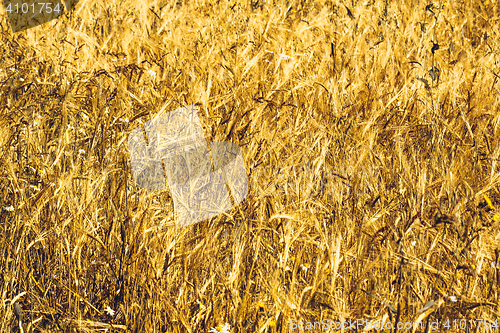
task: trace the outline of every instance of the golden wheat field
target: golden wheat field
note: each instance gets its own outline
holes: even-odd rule
[[[4,0],[0,22],[0,332],[478,332],[495,332],[500,311],[500,212],[494,209],[500,206],[500,30],[500,9],[494,1],[295,0],[291,1],[82,0],[58,18],[24,31],[12,32]],[[231,142],[241,147],[249,189],[244,201],[218,216],[184,227],[178,227],[170,189],[149,190],[138,186],[131,170],[128,136],[160,112],[195,104],[207,142]]]

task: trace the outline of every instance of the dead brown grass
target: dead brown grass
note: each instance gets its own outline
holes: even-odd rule
[[[37,332],[205,332],[221,323],[231,323],[231,332],[289,332],[294,320],[303,322],[365,320],[380,322],[450,321],[450,331],[456,331],[452,320],[496,319],[499,313],[499,227],[485,204],[484,194],[500,205],[498,64],[499,8],[490,1],[439,1],[427,10],[425,1],[296,1],[286,2],[172,1],[107,1],[81,0],[72,14],[24,32],[12,34],[4,16],[0,44],[0,244],[1,290],[0,331],[20,331],[14,304],[21,304],[25,333],[30,325]],[[247,200],[226,214],[182,229],[174,226],[173,206],[168,191],[149,191],[136,187],[128,161],[127,134],[164,107],[170,109],[198,103],[207,141],[232,141],[242,147],[251,187]],[[123,314],[110,316],[103,311],[107,306]],[[473,330],[488,331],[474,322]]]

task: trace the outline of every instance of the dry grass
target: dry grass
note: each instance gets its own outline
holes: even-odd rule
[[[291,321],[356,320],[403,322],[472,319],[496,319],[499,312],[499,228],[483,195],[500,206],[499,180],[500,127],[498,72],[499,8],[490,1],[439,1],[426,11],[426,1],[300,1],[269,3],[214,1],[105,1],[81,0],[72,14],[24,32],[12,34],[3,15],[0,47],[0,252],[1,282],[0,331],[20,331],[15,303],[22,305],[24,332],[31,325],[38,332],[205,332],[220,323],[231,323],[232,332],[289,332]],[[168,191],[149,191],[136,187],[130,168],[126,135],[164,107],[170,109],[199,102],[200,115],[208,141],[230,141],[241,145],[251,187],[247,200],[226,214],[185,228],[175,228],[172,203]],[[111,316],[103,311],[107,306],[124,314]]]

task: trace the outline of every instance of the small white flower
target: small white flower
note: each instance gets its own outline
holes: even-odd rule
[[[287,305],[293,310],[297,309],[297,306],[293,303],[292,303],[289,301],[287,301]]]
[[[277,54],[279,55],[281,59],[285,59],[290,60],[288,59],[294,60],[294,58],[290,56],[283,54]],[[265,50],[265,52],[270,53],[274,53],[273,51]]]
[[[40,191],[40,188],[38,186],[34,185],[30,185],[30,188],[35,191]]]
[[[115,62],[117,61],[117,58],[113,58],[112,61]]]
[[[294,60],[294,58],[290,56],[282,54],[279,54],[281,59],[292,60]]]
[[[220,333],[218,332],[225,333],[230,333],[230,324],[226,323],[223,325],[219,325],[215,328],[211,328],[209,331],[209,333]]]
[[[411,242],[411,245],[414,246],[416,245],[416,241],[415,240]]]
[[[150,76],[154,78],[155,76],[156,78],[156,72],[153,71],[153,70],[149,70],[147,71]]]
[[[308,267],[302,264],[299,266],[305,273],[306,271],[307,273]]]
[[[88,122],[90,120],[89,118],[85,113],[81,112],[80,114],[84,121]]]
[[[120,122],[129,123],[129,119],[127,118],[124,119],[120,118],[119,119]]]
[[[204,310],[206,308],[197,298],[196,303],[199,304],[200,308]]]
[[[36,78],[36,80],[39,84],[41,82],[39,78]]]
[[[84,135],[87,135],[85,131],[81,128],[80,128],[78,132]]]
[[[457,302],[457,297],[455,296],[450,296],[448,297],[450,301],[455,302]]]
[[[81,149],[79,149],[78,153],[79,151],[79,154],[85,154],[85,150]]]
[[[14,211],[14,207],[12,206],[8,206],[3,208],[5,209],[5,210],[10,212]]]
[[[71,152],[65,151],[64,152],[65,157],[66,156],[70,156],[71,154]]]
[[[22,81],[26,80],[25,79],[21,77],[20,80]]]
[[[105,311],[107,315],[112,316],[114,316],[115,312],[115,311],[108,306],[103,310]]]

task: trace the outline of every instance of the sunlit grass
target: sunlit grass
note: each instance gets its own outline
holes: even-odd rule
[[[498,82],[498,9],[489,1],[436,1],[432,7],[417,1],[265,1],[81,1],[70,15],[13,36],[3,16],[0,46],[0,250],[1,284],[0,331],[19,331],[19,317],[26,333],[30,324],[38,332],[207,332],[211,330],[238,332],[288,332],[293,322],[343,321],[408,322],[480,318],[494,321],[498,314],[500,273],[499,194],[500,122]],[[241,145],[250,185],[247,200],[223,215],[185,228],[176,228],[170,191],[139,189],[132,176],[127,145],[129,133],[159,112],[197,103],[207,141],[228,141]]]

